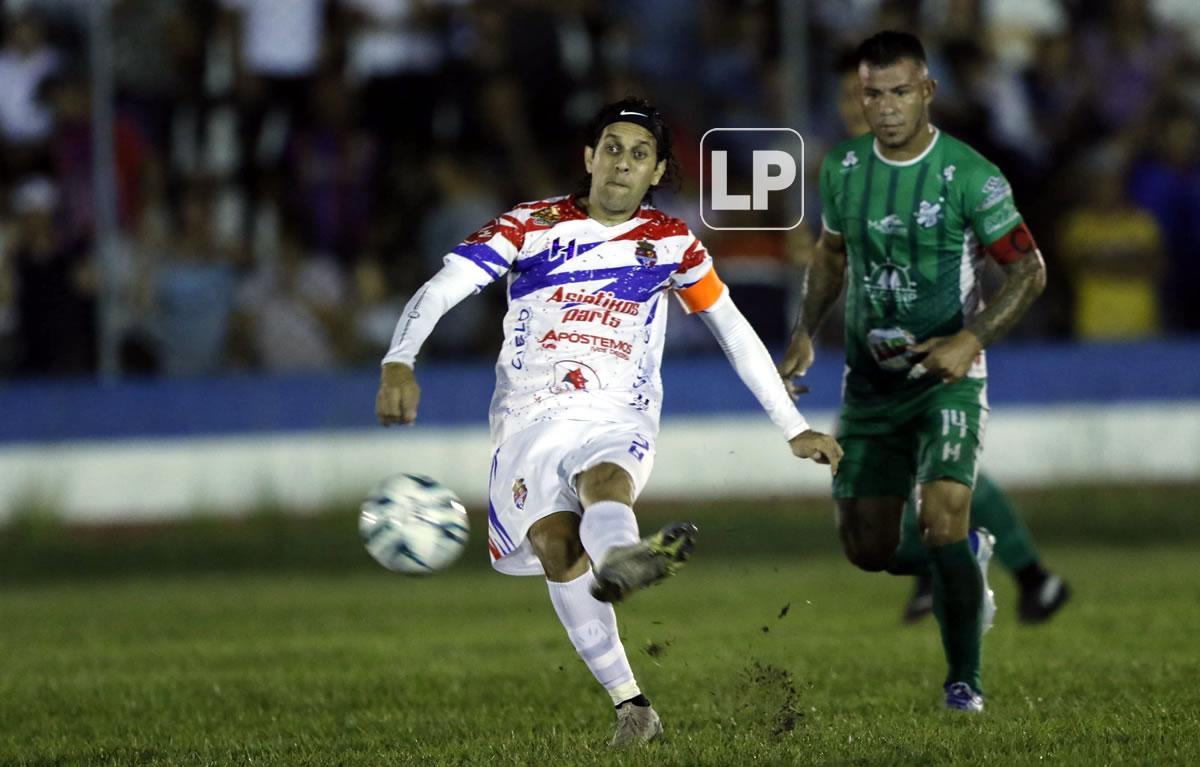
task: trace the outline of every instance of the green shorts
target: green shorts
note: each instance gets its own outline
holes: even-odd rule
[[[834,498],[895,496],[908,498],[915,484],[949,478],[973,488],[988,410],[985,379],[962,379],[954,384],[937,384],[914,394],[906,394],[869,406],[846,403],[841,410],[837,439],[845,451],[834,481]]]

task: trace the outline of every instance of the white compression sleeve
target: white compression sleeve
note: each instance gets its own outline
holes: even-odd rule
[[[738,375],[755,396],[773,422],[784,432],[785,438],[789,440],[810,428],[788,394],[767,350],[749,323],[726,293],[711,307],[698,314],[713,334]]]
[[[478,291],[478,272],[473,265],[448,260],[444,266],[416,292],[406,305],[394,331],[390,347],[381,363],[397,362],[412,365],[421,347],[443,315],[464,299]]]

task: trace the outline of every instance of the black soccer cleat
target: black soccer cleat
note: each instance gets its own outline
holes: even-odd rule
[[[1021,590],[1018,605],[1018,617],[1021,622],[1027,624],[1039,624],[1047,621],[1057,613],[1069,600],[1071,592],[1066,582],[1056,575],[1050,574],[1038,584]]]
[[[673,574],[688,560],[694,548],[698,528],[690,522],[677,522],[666,525],[658,532],[635,543],[611,548],[595,572],[595,582],[591,590],[593,597],[600,601],[612,603],[620,602],[631,593],[661,581]]]

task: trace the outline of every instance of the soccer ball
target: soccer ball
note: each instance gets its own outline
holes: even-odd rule
[[[467,542],[469,529],[466,510],[453,492],[436,481],[420,475],[398,474],[383,480],[362,504],[359,519],[359,532],[370,555],[388,570],[414,575],[432,574],[448,567],[460,556]]]

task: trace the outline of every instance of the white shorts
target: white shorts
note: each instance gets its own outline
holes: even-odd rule
[[[488,546],[493,567],[500,572],[512,575],[543,575],[543,569],[526,536],[531,526],[540,519],[554,513],[567,511],[582,515],[583,510],[575,486],[575,478],[583,471],[602,463],[616,464],[628,472],[633,481],[635,499],[643,488],[652,470],[655,446],[653,437],[639,427],[624,423],[561,420],[534,424],[509,437],[494,453],[489,483]]]

